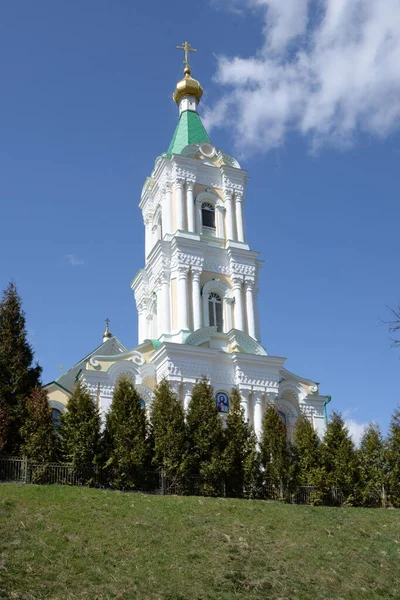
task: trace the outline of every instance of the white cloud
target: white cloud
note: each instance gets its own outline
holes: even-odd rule
[[[345,419],[345,424],[347,427],[355,445],[359,447],[362,436],[366,427],[367,427],[368,423],[359,423],[352,419]]]
[[[310,139],[313,147],[328,144],[346,146],[353,143],[356,133],[363,132],[384,138],[397,128],[400,122],[400,0],[270,0],[244,0],[240,5],[262,13],[264,44],[254,56],[248,58],[219,56],[215,78],[225,93],[212,110],[205,111],[205,124],[210,129],[214,127],[229,127],[234,133],[238,147],[243,153],[268,149],[282,145],[288,133],[294,130]],[[226,0],[225,5],[231,8],[238,3],[234,0]]]
[[[81,258],[73,254],[70,254],[66,255],[68,262],[71,266],[77,266],[84,265],[85,263],[85,261]]]

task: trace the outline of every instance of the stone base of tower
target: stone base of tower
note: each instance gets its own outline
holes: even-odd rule
[[[186,410],[189,405],[194,384],[200,377],[205,376],[210,380],[217,398],[227,398],[221,416],[228,410],[229,398],[232,388],[237,388],[240,393],[245,416],[260,438],[263,413],[268,403],[274,403],[287,425],[288,436],[292,438],[294,426],[300,414],[305,414],[312,422],[317,432],[322,436],[324,429],[324,402],[327,397],[319,395],[319,387],[316,382],[296,376],[284,368],[285,358],[267,355],[259,344],[241,332],[232,329],[228,334],[216,333],[215,328],[209,327],[187,336],[186,343],[156,342],[149,340],[129,351],[113,336],[64,375],[47,386],[51,406],[62,412],[66,408],[70,394],[76,381],[83,381],[96,399],[103,415],[107,413],[110,407],[115,384],[119,376],[123,374],[133,379],[151,417],[151,408],[155,387],[162,378],[167,379]],[[247,351],[242,350],[247,345]]]

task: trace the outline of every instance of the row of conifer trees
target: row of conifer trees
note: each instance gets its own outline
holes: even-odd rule
[[[252,427],[245,421],[238,390],[232,389],[229,411],[224,428],[216,407],[213,389],[204,377],[196,383],[186,418],[181,404],[165,380],[158,385],[153,399],[150,424],[133,381],[121,376],[116,385],[110,410],[106,417],[105,427],[101,427],[100,413],[88,390],[78,382],[69,401],[68,410],[61,418],[61,428],[54,428],[45,390],[37,387],[26,401],[25,421],[21,431],[22,442],[21,451],[31,460],[41,462],[64,461],[69,463],[90,482],[99,482],[120,489],[144,489],[152,470],[161,471],[168,481],[181,482],[181,490],[194,477],[198,479],[201,493],[214,495],[221,493],[223,483],[225,493],[234,496],[265,497],[283,497],[298,486],[314,486],[313,502],[326,502],[332,487],[342,490],[348,504],[380,505],[389,494],[391,503],[398,504],[400,452],[400,415],[397,411],[392,419],[388,438],[384,441],[376,424],[368,426],[357,451],[340,414],[334,413],[329,421],[324,438],[321,442],[308,419],[301,416],[295,427],[292,444],[287,437],[286,427],[274,405],[269,405],[264,413],[262,439],[258,447]]]
[[[366,427],[359,449],[355,448],[342,417],[334,412],[328,423],[324,439],[320,441],[309,420],[300,416],[293,433],[293,443],[288,440],[285,424],[272,404],[264,412],[262,441],[258,444],[251,426],[245,421],[238,391],[233,388],[230,399],[230,408],[224,427],[216,408],[214,392],[205,377],[195,384],[187,416],[167,381],[162,381],[155,390],[150,423],[133,382],[123,377],[116,384],[110,410],[103,428],[98,408],[86,388],[78,383],[69,401],[68,410],[61,418],[61,427],[54,429],[46,392],[40,385],[41,368],[33,363],[33,351],[26,338],[25,319],[15,285],[10,283],[0,305],[0,455],[23,455],[36,462],[68,462],[84,474],[87,482],[99,481],[120,489],[143,488],[150,473],[159,470],[167,480],[181,482],[183,491],[186,480],[198,479],[201,493],[221,494],[221,482],[227,495],[258,497],[283,497],[298,486],[313,486],[314,502],[325,502],[332,487],[342,490],[349,504],[377,505],[389,498],[394,505],[400,504],[400,410],[394,413],[387,438],[383,439],[378,426],[373,424]]]

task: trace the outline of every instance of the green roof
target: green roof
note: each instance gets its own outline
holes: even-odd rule
[[[180,154],[185,147],[191,144],[206,142],[211,142],[205,129],[197,112],[187,110],[181,113],[181,114],[170,145],[166,155],[169,157],[173,154]]]

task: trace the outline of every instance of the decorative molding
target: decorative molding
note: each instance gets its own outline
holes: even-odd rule
[[[184,362],[179,362],[173,363],[172,361],[168,361],[168,372],[170,376],[178,376],[182,377],[186,376],[189,378],[199,378],[203,376],[211,378],[212,372],[212,367],[208,365],[199,365],[198,363]]]
[[[236,329],[232,329],[228,334],[228,338],[230,343],[234,346],[238,346],[246,353],[266,356],[267,354],[265,350],[260,343],[255,340],[245,332],[240,331]]]
[[[203,257],[197,255],[189,254],[181,252],[176,252],[173,257],[170,265],[171,269],[173,269],[182,264],[183,265],[203,267],[204,261]]]
[[[144,365],[146,361],[141,353],[135,350],[131,350],[129,351],[120,353],[120,354],[111,356],[107,355],[93,355],[89,360],[90,365],[95,368],[99,368],[101,366],[99,361],[105,362],[130,361],[139,366]]]
[[[225,173],[223,173],[222,176],[222,183],[223,189],[233,193],[234,192],[239,192],[243,193],[244,189],[244,183],[243,179],[236,179],[229,176]]]
[[[219,263],[208,261],[204,261],[203,266],[203,270],[208,271],[229,275],[230,274],[230,270],[228,266],[223,265]]]
[[[201,291],[202,297],[208,298],[208,294],[214,291],[216,292],[220,292],[223,297],[231,297],[231,292],[228,286],[223,282],[218,279],[213,279],[205,283]]]
[[[217,326],[210,326],[199,329],[188,336],[185,341],[185,344],[194,346],[198,346],[205,342],[210,341],[212,336],[217,332]]]
[[[183,180],[183,181],[187,180],[194,181],[196,180],[196,171],[191,171],[193,170],[183,168],[175,164],[174,164],[172,172],[172,177],[175,182],[179,180]]]
[[[236,273],[237,274],[245,275],[250,276],[255,276],[256,270],[255,266],[251,265],[234,262],[231,262],[230,266],[232,274]]]
[[[269,375],[261,372],[253,371],[249,371],[243,372],[240,368],[236,368],[236,384],[240,386],[241,384],[248,385],[256,386],[264,388],[269,388],[265,391],[270,391],[271,388],[277,388],[278,384],[273,377],[267,377]]]
[[[241,168],[239,162],[231,155],[226,153],[221,150],[217,149],[217,156],[225,165],[240,169]]]

